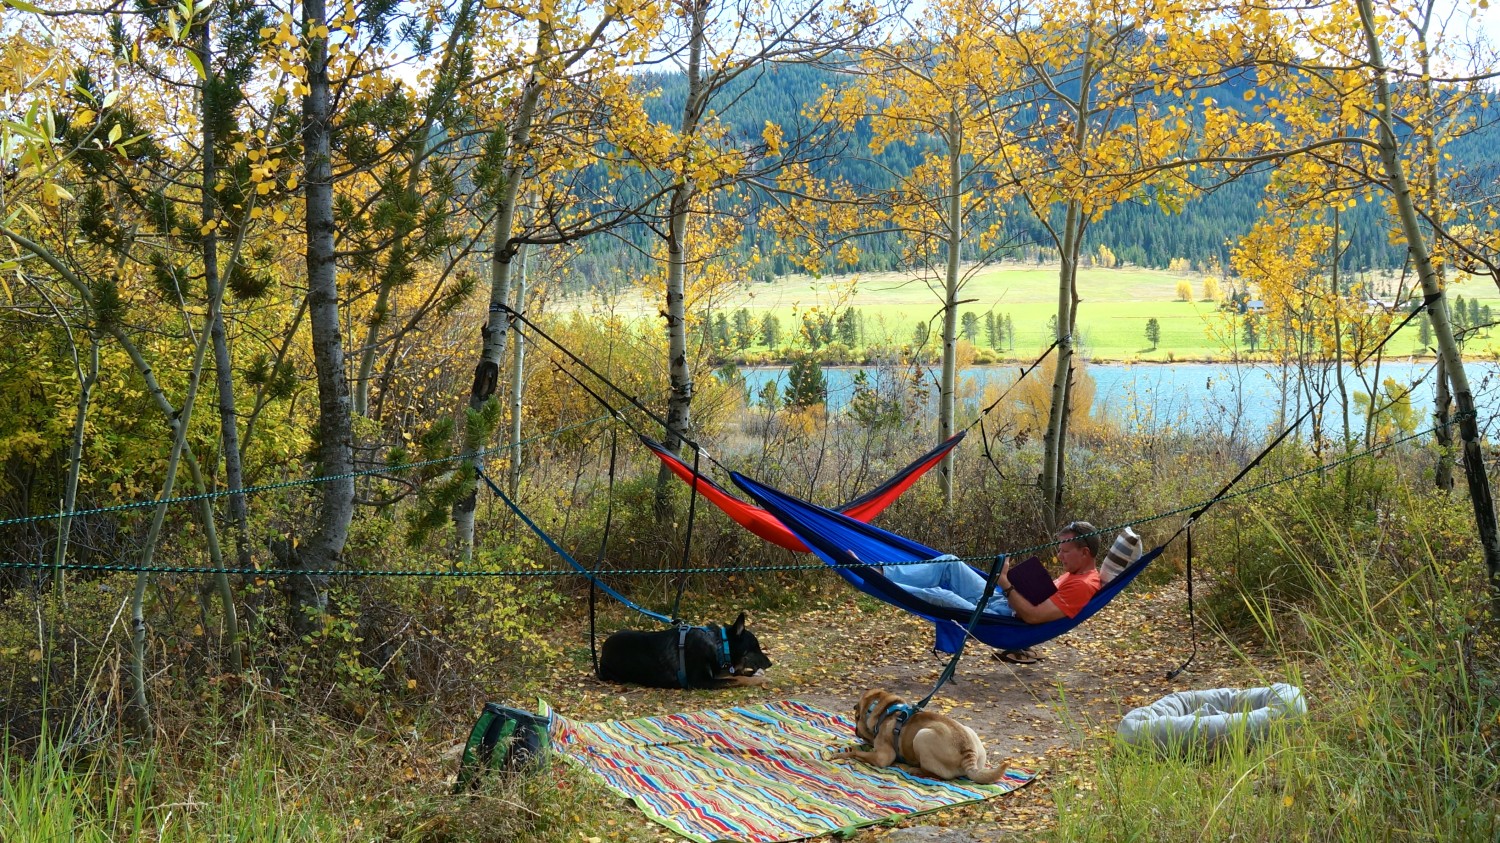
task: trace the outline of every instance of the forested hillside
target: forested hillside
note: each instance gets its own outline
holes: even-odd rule
[[[1096,255],[1103,246],[1119,264],[1166,269],[1176,261],[1201,269],[1227,266],[1230,249],[1262,215],[1261,201],[1270,176],[1266,166],[1221,185],[1201,184],[1202,192],[1176,209],[1144,199],[1116,205],[1088,228],[1083,251]],[[817,132],[814,116],[820,96],[849,84],[852,78],[834,65],[777,64],[740,79],[722,96],[726,106],[720,115],[735,140],[747,146],[757,143],[767,121],[783,127],[787,135]],[[898,175],[908,175],[931,145],[928,138],[913,136],[910,144],[892,144],[876,155],[870,152],[871,131],[867,119],[850,131],[826,139],[826,148],[814,167],[821,173],[873,192],[890,188]],[[590,242],[571,268],[567,283],[572,288],[612,288],[651,270],[651,235],[641,226],[631,226],[615,233],[622,239],[601,238]],[[1345,213],[1340,223],[1349,241],[1341,267],[1351,273],[1400,267],[1406,250],[1390,236],[1394,225],[1381,204],[1361,204]],[[783,249],[777,250],[774,236],[753,222],[766,199],[763,192],[746,190],[738,200],[750,223],[736,251],[742,262],[757,254],[762,260],[750,271],[758,281],[798,270]],[[637,83],[652,119],[667,125],[680,113],[687,88],[684,77],[674,72],[642,74]],[[1464,169],[1477,180],[1500,178],[1500,147],[1482,131],[1454,140],[1448,148],[1452,165]],[[860,239],[861,256],[851,265],[830,262],[825,270],[832,273],[905,269],[897,236],[875,235]],[[1043,230],[1021,207],[1011,208],[1012,244],[1001,256],[1028,260],[1055,260],[1055,250]],[[1241,103],[1254,81],[1242,79],[1204,89],[1200,96],[1228,103]],[[1472,108],[1496,111],[1496,106],[1475,102]],[[636,172],[633,177],[644,190],[646,177]],[[1494,125],[1494,116],[1481,118],[1480,126]]]

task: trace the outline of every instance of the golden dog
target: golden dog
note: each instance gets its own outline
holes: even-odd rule
[[[976,783],[989,784],[999,780],[1008,769],[1008,763],[989,769],[987,754],[980,738],[972,729],[947,716],[925,711],[911,713],[903,719],[902,712],[911,710],[904,700],[884,690],[869,690],[861,698],[854,715],[856,736],[874,746],[872,751],[852,749],[837,753],[834,758],[853,758],[875,766],[889,766],[898,761],[914,766],[936,777],[947,780],[963,776]]]

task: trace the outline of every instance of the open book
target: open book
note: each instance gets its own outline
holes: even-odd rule
[[[1052,597],[1058,591],[1052,577],[1038,557],[1032,556],[1024,561],[1012,566],[1008,574],[1009,579],[1016,592],[1023,596],[1031,605],[1039,605]]]

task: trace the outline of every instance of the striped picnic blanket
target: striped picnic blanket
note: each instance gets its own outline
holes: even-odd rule
[[[852,761],[832,762],[826,757],[854,743],[850,719],[794,700],[695,713],[676,714],[623,721],[576,722],[541,704],[542,714],[550,716],[552,747],[566,758],[600,776],[611,790],[632,801],[651,819],[692,840],[761,843],[796,840],[849,830],[903,815],[916,814],[1002,795],[1030,783],[1034,774],[1014,768],[996,785],[977,785],[963,779],[943,783],[905,767],[878,768]]]

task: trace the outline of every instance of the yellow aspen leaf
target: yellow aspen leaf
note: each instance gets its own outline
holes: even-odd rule
[[[781,128],[771,121],[767,120],[762,135],[762,137],[767,146],[767,152],[771,155],[779,155],[782,147],[783,135]]]
[[[53,182],[47,182],[44,186],[42,192],[43,199],[46,204],[55,204],[62,201],[71,201],[74,197],[69,191]]]
[[[216,221],[210,220],[206,221],[200,229],[200,235],[208,235],[216,229]]]
[[[294,174],[287,178],[286,185],[287,189],[292,190],[296,189],[299,182],[298,177]]]
[[[1255,98],[1255,92],[1253,89],[1245,90],[1244,98],[1247,102]]]
[[[262,196],[267,195],[270,191],[273,185],[272,181],[262,181],[256,185],[256,194]]]
[[[284,210],[278,209],[273,212],[272,217],[275,223],[279,224],[284,223],[288,216],[288,215]]]

